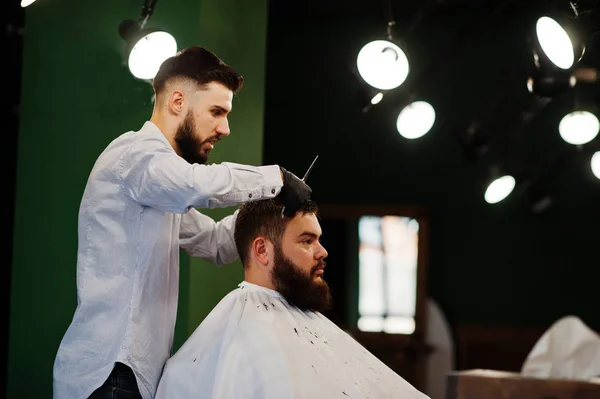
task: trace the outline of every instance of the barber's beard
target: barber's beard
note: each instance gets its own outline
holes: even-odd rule
[[[331,308],[332,299],[328,284],[321,278],[315,278],[315,273],[319,267],[324,265],[324,260],[314,265],[310,272],[310,275],[305,273],[283,254],[280,248],[275,247],[274,261],[275,265],[271,277],[272,281],[276,289],[291,305],[295,306],[304,311],[309,310],[314,311],[323,312]]]
[[[174,139],[177,144],[181,157],[191,164],[197,163],[198,164],[205,164],[208,159],[208,155],[202,153],[201,147],[205,142],[198,139],[194,121],[191,110],[186,116],[183,122],[178,128]]]

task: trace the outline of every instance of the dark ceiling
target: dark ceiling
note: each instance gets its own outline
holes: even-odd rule
[[[480,204],[490,174],[497,166],[532,184],[518,186],[514,196],[524,198],[538,191],[548,191],[556,202],[576,206],[593,198],[600,199],[600,182],[594,178],[589,167],[589,157],[600,139],[580,148],[569,145],[560,138],[557,127],[560,118],[572,109],[574,98],[600,104],[599,85],[581,84],[553,99],[542,99],[527,92],[526,81],[533,67],[530,37],[536,18],[548,11],[568,10],[570,2],[457,0],[447,1],[295,1],[271,0],[269,11],[265,162],[278,162],[301,175],[316,154],[321,156],[311,178],[316,198],[326,202],[369,202],[376,198],[381,202],[434,204],[458,202],[465,206]],[[409,58],[411,70],[403,85],[387,94],[381,102],[367,112],[361,112],[374,93],[356,74],[355,60],[360,48],[370,40],[384,38],[390,14],[396,22],[394,36]],[[423,99],[435,106],[437,117],[433,130],[419,140],[406,140],[398,135],[395,125],[398,112],[413,99]],[[600,31],[599,1],[580,1],[577,5],[581,18],[591,18]],[[588,40],[588,48],[580,64],[600,67],[600,49],[597,35]],[[473,137],[486,144],[487,152],[475,160],[463,144]]]

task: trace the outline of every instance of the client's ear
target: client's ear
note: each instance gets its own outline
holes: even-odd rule
[[[273,244],[268,240],[263,237],[258,237],[253,241],[251,250],[253,257],[256,259],[257,263],[263,266],[267,267],[273,259],[274,249]]]

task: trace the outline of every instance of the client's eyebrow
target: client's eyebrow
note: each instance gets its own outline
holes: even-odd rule
[[[319,237],[317,234],[310,232],[306,231],[298,235],[298,237],[302,237],[307,236],[316,239],[320,238]]]

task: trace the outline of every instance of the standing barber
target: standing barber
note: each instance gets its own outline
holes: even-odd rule
[[[164,61],[154,80],[155,104],[151,119],[138,131],[127,132],[114,140],[98,158],[90,174],[80,206],[78,225],[77,288],[78,304],[72,321],[61,342],[54,364],[54,398],[66,399],[120,397],[149,399],[154,397],[163,366],[170,355],[177,311],[179,276],[179,249],[218,265],[232,262],[238,255],[232,236],[237,212],[217,222],[194,209],[236,206],[245,202],[279,196],[289,212],[293,212],[310,198],[311,189],[294,175],[276,165],[259,167],[229,163],[205,165],[209,154],[218,141],[230,134],[227,116],[231,112],[233,95],[242,87],[243,77],[211,52],[201,47],[191,47]]]

